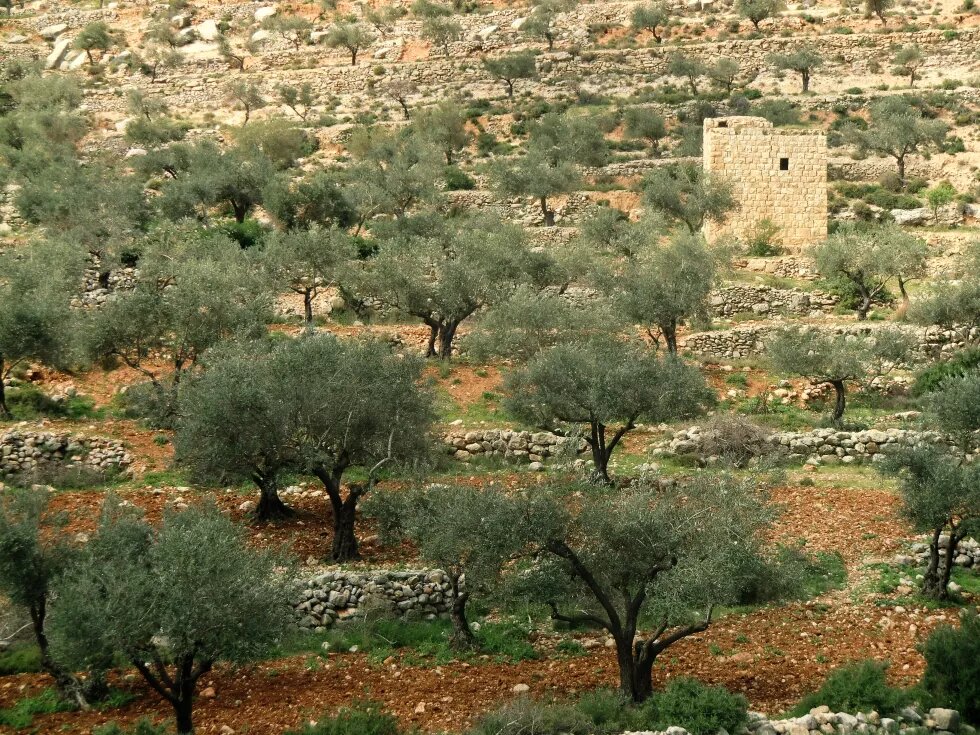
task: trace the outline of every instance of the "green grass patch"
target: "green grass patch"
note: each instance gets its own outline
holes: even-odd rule
[[[92,399],[86,396],[74,395],[63,401],[56,401],[32,384],[24,383],[7,391],[7,403],[15,421],[29,421],[44,418],[66,419],[78,421],[87,420],[98,420],[104,418],[106,414],[105,409],[97,409]]]
[[[451,625],[445,620],[424,621],[401,618],[382,618],[374,620],[354,620],[339,624],[322,634],[305,634],[285,643],[278,655],[292,655],[306,653],[322,656],[328,653],[358,652],[367,654],[372,663],[380,663],[391,657],[397,657],[403,665],[426,666],[444,665],[454,661],[471,660],[479,656],[488,655],[497,662],[515,662],[539,658],[538,653],[528,639],[529,630],[512,622],[492,622],[483,624],[475,634],[479,647],[472,651],[457,651],[450,646]],[[307,668],[317,668],[316,659],[307,659]]]
[[[40,651],[37,645],[24,643],[15,645],[0,653],[0,676],[24,673],[34,673],[42,671]]]
[[[6,726],[16,730],[22,730],[31,727],[35,716],[70,711],[74,709],[71,704],[61,699],[56,690],[49,688],[32,697],[26,697],[18,701],[11,707],[0,710],[0,725]]]

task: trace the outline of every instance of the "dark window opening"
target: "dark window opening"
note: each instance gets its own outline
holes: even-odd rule
[[[781,171],[789,171],[789,158],[780,158],[779,167]]]
[[[729,126],[728,125],[727,121],[721,121],[717,124],[719,128],[726,128]]]

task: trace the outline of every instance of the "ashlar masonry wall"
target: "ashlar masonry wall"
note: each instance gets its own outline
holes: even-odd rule
[[[722,223],[707,223],[704,234],[712,242],[726,235],[743,238],[752,233],[761,221],[769,220],[778,227],[782,245],[790,249],[801,249],[827,237],[827,155],[825,134],[818,132],[775,129],[764,117],[746,117],[709,118],[704,121],[703,165],[706,172],[730,182],[739,205]]]

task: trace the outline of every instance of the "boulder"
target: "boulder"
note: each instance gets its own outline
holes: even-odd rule
[[[257,9],[254,13],[254,17],[255,21],[260,23],[276,15],[278,11],[274,6],[265,6]]]
[[[54,48],[48,56],[45,62],[45,69],[54,69],[59,68],[71,46],[72,42],[70,39],[61,39],[55,43]]]
[[[54,41],[68,29],[67,23],[59,23],[42,28],[39,32],[39,34],[45,41]]]
[[[193,27],[198,38],[204,41],[216,41],[222,36],[216,22],[212,19],[209,19]]]

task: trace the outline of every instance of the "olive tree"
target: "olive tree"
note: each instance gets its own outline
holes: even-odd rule
[[[856,145],[859,152],[870,152],[895,158],[898,176],[904,184],[906,177],[906,160],[909,155],[926,153],[939,147],[945,141],[948,129],[947,125],[940,120],[927,118],[908,98],[900,96],[889,96],[870,104],[871,119],[866,130],[852,128],[847,131],[847,138]]]
[[[594,626],[607,631],[614,640],[621,694],[635,702],[645,701],[653,692],[652,669],[660,656],[678,641],[709,629],[715,608],[742,603],[747,589],[763,586],[773,598],[791,593],[793,585],[785,581],[775,584],[781,570],[764,539],[773,514],[755,479],[738,480],[725,475],[701,474],[684,483],[665,486],[642,479],[617,493],[598,493],[593,490],[572,487],[550,492],[539,488],[522,504],[534,553],[533,562],[520,571],[526,578],[522,588],[551,607],[553,620],[566,624]],[[573,503],[565,496],[569,490],[580,490]]]
[[[262,21],[262,28],[276,34],[285,41],[293,46],[294,50],[298,51],[304,43],[309,43],[313,27],[312,23],[301,16],[289,14],[282,14],[278,13]]]
[[[898,50],[892,60],[894,66],[891,73],[908,77],[910,87],[914,87],[918,71],[925,62],[925,57],[920,47],[916,43],[904,46]]]
[[[462,36],[462,25],[454,19],[441,16],[435,16],[424,19],[420,31],[420,36],[442,49],[444,56],[449,57],[452,43],[459,41]]]
[[[775,54],[770,57],[770,61],[776,69],[795,72],[800,75],[802,90],[805,93],[809,91],[811,76],[814,70],[823,64],[823,57],[811,46],[803,46],[788,54]]]
[[[626,134],[632,137],[646,139],[649,143],[653,154],[657,156],[659,141],[667,136],[666,121],[653,108],[639,107],[630,107],[625,112],[623,116]]]
[[[939,600],[948,600],[950,578],[959,543],[965,538],[980,531],[980,465],[962,462],[957,458],[934,447],[927,446],[907,450],[889,459],[884,470],[898,476],[902,502],[902,514],[920,531],[929,533],[929,558],[923,578],[921,589],[922,595]]]
[[[948,377],[940,384],[939,389],[930,394],[926,400],[926,407],[942,429],[957,439],[964,449],[969,449],[976,439],[975,433],[980,427],[980,372],[972,370],[962,375]]]
[[[668,352],[677,353],[677,331],[680,324],[689,319],[710,320],[709,294],[714,285],[719,255],[709,249],[701,236],[684,232],[676,235],[666,244],[652,245],[630,258],[617,271],[602,275],[601,283],[626,320],[645,326],[648,336],[658,345],[662,337]]]
[[[277,372],[273,353],[268,344],[252,343],[233,347],[224,347],[207,360],[207,370],[185,383],[178,394],[176,435],[174,441],[176,461],[202,480],[254,482],[259,491],[259,499],[255,509],[256,519],[265,522],[290,517],[294,513],[281,499],[278,492],[280,478],[283,472],[296,469],[299,465],[300,452],[295,442],[296,420],[285,409],[282,383]]]
[[[398,131],[384,131],[373,128],[355,130],[348,145],[356,162],[348,170],[344,194],[357,212],[357,233],[368,220],[381,214],[390,215],[401,221],[406,220],[411,211],[421,206],[438,200],[440,193],[437,184],[443,177],[440,152],[430,140],[420,134],[417,128],[411,127]]]
[[[752,23],[755,30],[759,31],[761,22],[770,18],[777,16],[785,7],[783,0],[738,0],[736,4],[736,9],[739,15],[747,19]]]
[[[407,538],[417,548],[422,559],[446,573],[452,586],[453,595],[450,617],[453,628],[451,643],[458,650],[480,647],[467,619],[467,606],[473,595],[488,595],[498,586],[503,569],[523,549],[521,535],[514,525],[513,507],[502,494],[468,486],[431,485],[421,488],[374,493],[365,503],[364,512],[379,522],[382,538],[391,543]]]
[[[244,113],[242,125],[243,129],[248,123],[254,111],[261,109],[267,105],[267,101],[257,84],[241,80],[230,82],[225,89],[226,100],[237,109],[241,109]]]
[[[868,16],[876,15],[884,26],[887,22],[885,14],[894,4],[894,0],[864,0],[865,9]]]
[[[504,194],[510,196],[531,196],[538,200],[545,226],[555,226],[555,211],[547,204],[550,197],[574,190],[580,180],[579,166],[601,166],[608,160],[608,147],[601,132],[592,121],[584,117],[548,112],[531,127],[526,153],[513,164],[502,164],[495,169],[497,188]]]
[[[303,297],[304,322],[309,329],[313,324],[313,302],[321,291],[338,283],[338,276],[357,254],[351,238],[346,231],[335,228],[325,229],[315,226],[307,230],[296,230],[273,234],[266,243],[262,255],[263,262],[276,283]]]
[[[346,196],[343,175],[336,172],[320,169],[301,177],[296,177],[287,172],[278,173],[262,189],[261,195],[263,209],[272,217],[277,225],[287,231],[317,228],[329,229],[336,228],[347,229],[357,222],[357,214]]]
[[[223,341],[261,336],[272,315],[272,300],[268,282],[236,243],[226,236],[173,226],[159,228],[143,243],[147,249],[140,263],[139,276],[133,289],[119,293],[102,307],[87,315],[83,337],[89,354],[95,359],[116,359],[147,377],[162,398],[169,392],[165,379],[177,385],[186,370],[196,365],[205,352]],[[149,359],[158,350],[169,354],[166,372]]]
[[[316,476],[322,482],[331,504],[334,530],[330,559],[338,563],[360,558],[355,530],[358,502],[377,485],[381,471],[396,465],[413,465],[425,460],[429,449],[427,433],[433,419],[432,395],[420,386],[422,361],[394,354],[385,346],[377,343],[342,342],[330,337],[308,337],[291,342],[276,352],[273,365],[285,394],[280,408],[295,419],[294,439],[301,458],[301,469]],[[359,467],[363,478],[342,488],[347,471]]]
[[[236,222],[242,223],[262,200],[263,191],[275,175],[274,163],[255,146],[238,146],[223,150],[209,140],[192,143],[179,143],[147,156],[141,166],[147,174],[167,173],[160,185],[159,207],[165,216],[174,221],[189,218],[206,220],[216,210],[220,213],[227,213],[229,209]]]
[[[352,66],[356,65],[358,53],[362,49],[370,45],[374,39],[372,32],[362,24],[347,22],[340,22],[331,27],[324,37],[322,42],[330,48],[345,48],[350,55]]]
[[[503,301],[522,285],[545,285],[550,277],[553,262],[546,254],[533,252],[526,243],[520,228],[489,217],[468,217],[446,220],[436,232],[421,236],[397,234],[381,242],[377,256],[365,263],[364,270],[355,281],[359,288],[397,310],[420,319],[430,330],[426,356],[451,359],[455,338],[461,324],[482,308]]]
[[[736,85],[738,77],[741,71],[741,66],[737,60],[729,57],[721,57],[706,68],[705,73],[714,84],[723,89],[727,94],[731,95]]]
[[[212,505],[179,511],[167,510],[158,529],[118,507],[118,498],[107,499],[97,534],[80,563],[72,566],[58,586],[58,602],[51,615],[52,646],[65,660],[81,667],[111,651],[134,666],[153,691],[173,707],[179,735],[194,733],[193,710],[197,684],[218,662],[243,663],[267,655],[292,627],[289,606],[290,581],[278,557],[249,545],[243,531]]]
[[[723,179],[707,175],[700,165],[681,164],[676,166],[655,168],[643,181],[643,194],[645,203],[655,211],[659,212],[670,220],[683,222],[691,234],[699,232],[707,221],[722,222],[729,212],[738,207],[731,185]]]
[[[82,275],[81,253],[67,246],[52,244],[37,244],[28,248],[16,249],[0,258],[0,364],[0,418],[11,417],[6,401],[4,382],[18,366],[30,359],[58,366],[70,359],[73,343],[73,326],[75,320],[70,309],[71,294],[77,291]]]
[[[305,82],[298,86],[283,84],[278,87],[277,91],[280,101],[296,114],[304,123],[317,102],[317,97],[309,83]]]
[[[465,110],[459,103],[448,100],[420,111],[414,124],[417,128],[419,135],[431,142],[445,157],[447,165],[452,165],[457,155],[464,150],[471,140],[471,136],[466,127],[467,121]]]
[[[670,22],[672,13],[669,7],[664,2],[652,2],[635,6],[631,16],[631,27],[635,32],[649,31],[657,43],[662,43],[662,29],[658,34],[658,28],[664,29]]]
[[[856,308],[858,320],[865,320],[874,300],[882,294],[890,282],[898,280],[904,299],[908,301],[905,285],[908,280],[924,275],[928,250],[926,242],[893,224],[877,225],[869,229],[845,222],[826,240],[815,248],[813,253],[818,271],[825,278],[845,278],[858,291],[861,300]]]
[[[117,43],[116,36],[105,22],[97,21],[88,24],[81,29],[73,44],[76,49],[84,51],[90,64],[94,64],[93,51],[98,51],[104,54]]]
[[[513,98],[515,81],[522,79],[534,79],[537,73],[534,52],[515,52],[495,58],[484,58],[483,63],[486,70],[492,77],[505,83],[508,98]]]
[[[558,345],[534,355],[526,365],[515,369],[506,379],[507,407],[516,416],[537,426],[553,428],[556,423],[585,425],[586,431],[583,437],[591,451],[594,466],[593,479],[604,484],[613,484],[609,472],[609,463],[613,453],[625,435],[634,429],[638,421],[658,423],[697,415],[713,403],[714,395],[699,371],[673,356],[662,358],[644,348],[607,337]]]
[[[520,31],[532,37],[543,38],[546,42],[549,51],[553,50],[556,34],[554,25],[557,15],[572,8],[576,0],[536,0],[532,11],[521,26]]]
[[[676,52],[670,58],[667,69],[670,75],[686,79],[692,95],[698,96],[698,79],[705,74],[706,69],[703,63],[698,59],[680,52]]]
[[[32,632],[40,653],[40,663],[42,670],[53,678],[62,697],[85,709],[89,709],[89,699],[105,681],[98,672],[85,683],[53,657],[48,637],[49,633],[48,616],[57,580],[69,565],[73,557],[64,529],[68,517],[50,510],[50,490],[35,485],[33,489],[9,487],[0,496],[0,591],[14,604],[25,609],[29,614]]]
[[[832,418],[835,423],[839,423],[846,409],[846,383],[869,380],[885,375],[908,358],[912,349],[912,339],[908,333],[894,328],[877,329],[870,335],[854,335],[804,328],[787,328],[779,331],[767,345],[768,358],[775,370],[802,376],[818,384],[829,384],[835,392],[835,402]]]

